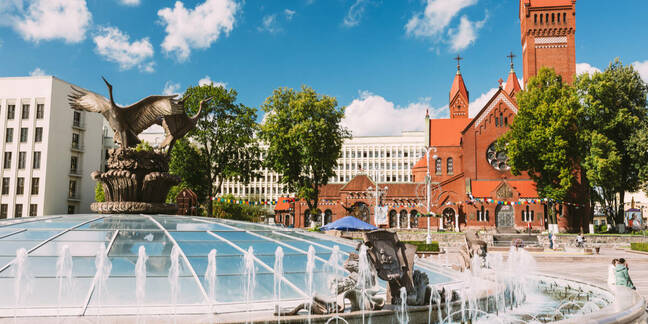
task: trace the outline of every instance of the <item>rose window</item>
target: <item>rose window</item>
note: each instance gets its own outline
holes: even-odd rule
[[[488,148],[486,153],[486,157],[489,164],[495,169],[499,171],[506,171],[510,169],[507,163],[508,158],[505,152],[499,151],[499,153],[496,149],[495,143],[492,143]]]

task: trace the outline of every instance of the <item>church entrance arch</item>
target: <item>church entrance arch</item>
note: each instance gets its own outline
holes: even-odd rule
[[[325,225],[330,223],[332,222],[332,218],[333,214],[331,210],[330,209],[326,209],[328,210],[325,210],[324,223]]]
[[[498,205],[495,210],[496,220],[496,225],[498,229],[505,229],[514,227],[514,216],[515,218],[514,210],[512,205]]]
[[[456,214],[454,209],[450,207],[448,207],[444,209],[442,213],[443,217],[443,221],[446,226],[448,226],[448,224],[454,223]]]
[[[398,215],[397,211],[392,209],[389,213],[389,227],[392,228],[397,228],[397,219]]]

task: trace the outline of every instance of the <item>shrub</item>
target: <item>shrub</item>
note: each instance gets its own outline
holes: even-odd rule
[[[439,243],[435,241],[431,242],[431,244],[426,244],[425,242],[421,241],[402,241],[405,243],[411,244],[416,246],[417,248],[417,252],[440,252]]]
[[[95,201],[98,202],[105,202],[105,195],[103,190],[102,183],[99,181],[96,182],[95,191]]]
[[[634,250],[639,251],[648,252],[648,243],[631,243],[631,249]]]

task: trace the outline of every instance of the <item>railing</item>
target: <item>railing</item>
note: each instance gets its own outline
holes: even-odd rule
[[[71,149],[74,150],[78,151],[82,151],[84,150],[84,146],[79,143],[77,143],[73,142],[71,145]]]
[[[77,129],[81,130],[85,130],[85,124],[79,121],[74,121],[72,126]]]
[[[80,201],[81,199],[81,198],[79,193],[69,193],[68,196],[68,200]]]

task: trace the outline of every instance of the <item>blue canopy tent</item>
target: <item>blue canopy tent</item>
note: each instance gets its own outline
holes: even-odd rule
[[[370,230],[376,230],[377,227],[360,220],[352,216],[347,216],[345,217],[321,227],[320,230],[323,231],[336,230],[347,231]]]

